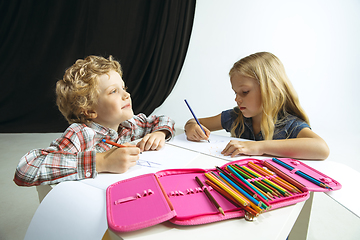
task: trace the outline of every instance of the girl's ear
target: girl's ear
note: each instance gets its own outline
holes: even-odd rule
[[[97,116],[97,114],[95,110],[84,110],[84,115],[89,118],[91,119],[95,119]]]

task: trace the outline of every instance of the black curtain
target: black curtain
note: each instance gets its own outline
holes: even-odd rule
[[[65,130],[68,124],[57,108],[56,104],[55,87],[56,82],[62,78],[66,68],[70,67],[77,59],[92,55],[100,55],[106,57],[111,55],[121,63],[124,73],[123,78],[132,97],[134,112],[148,115],[166,99],[176,82],[185,58],[192,29],[196,0],[115,0],[111,1],[103,0],[12,0],[10,1],[0,1],[0,79],[1,83],[0,92],[0,132],[4,133],[29,132],[61,132]]]

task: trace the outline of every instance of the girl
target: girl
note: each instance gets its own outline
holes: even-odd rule
[[[267,52],[259,52],[244,58],[236,62],[231,69],[229,73],[231,84],[236,96],[235,100],[238,106],[233,109],[225,111],[218,115],[211,117],[198,119],[205,131],[206,135],[201,129],[194,119],[190,119],[185,125],[185,132],[189,140],[194,141],[207,140],[211,131],[223,129],[231,133],[231,136],[256,141],[241,141],[231,140],[222,152],[226,156],[230,155],[233,157],[239,154],[248,155],[268,155],[282,157],[323,160],[327,158],[329,154],[329,149],[324,140],[311,130],[308,117],[300,105],[298,97],[289,80],[282,64],[278,58],[272,54]]]

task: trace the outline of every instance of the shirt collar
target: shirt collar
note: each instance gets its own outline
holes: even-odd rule
[[[117,139],[118,137],[118,133],[114,130],[110,128],[105,127],[95,122],[90,122],[86,124],[86,125],[91,128],[98,133],[104,135],[108,136],[112,139]]]

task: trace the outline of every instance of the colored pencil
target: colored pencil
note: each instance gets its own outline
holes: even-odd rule
[[[306,187],[304,185],[293,178],[289,176],[279,169],[267,161],[264,161],[263,164],[265,166],[275,173],[280,177],[290,183],[295,186],[302,191],[302,189],[305,189]]]
[[[218,177],[225,185],[231,189],[242,198],[249,204],[247,206],[251,208],[260,213],[261,212],[263,212],[266,207],[263,208],[259,206],[254,203],[249,199],[241,193],[234,187],[230,184],[226,182],[226,181],[222,176],[218,176]]]
[[[248,186],[258,194],[265,199],[269,199],[266,197],[254,187],[239,174],[232,166],[228,165],[227,168],[228,169],[238,178],[244,183]]]
[[[205,181],[206,185],[207,184],[217,191],[218,192],[229,201],[235,206],[240,208],[242,205],[237,202],[231,195],[219,187],[214,183],[211,181],[207,179]]]
[[[271,189],[265,186],[260,182],[256,180],[252,180],[253,178],[257,178],[256,177],[246,171],[240,166],[236,164],[232,166],[238,173],[248,180],[249,184],[253,186],[265,195],[264,193],[266,193],[266,195],[271,197],[271,198],[275,197],[273,195],[277,196],[278,194],[273,192]]]
[[[220,172],[222,173],[230,179],[236,184],[249,194],[251,196],[254,198],[257,198],[257,194],[248,187],[243,183],[239,180],[234,177],[235,176],[230,175],[230,173],[224,170],[217,166],[216,165],[216,169]]]
[[[235,176],[230,175],[230,173],[226,172],[226,171],[219,168],[222,172],[232,180],[241,188],[245,191],[251,196],[258,200],[259,201],[261,201],[263,205],[266,205],[265,209],[267,209],[271,208],[271,205],[268,204],[268,198],[264,198],[258,194],[252,189]],[[218,168],[217,166],[216,168]]]
[[[251,204],[253,208],[260,207],[267,209],[269,207],[262,202],[257,200],[244,191],[241,187],[238,186],[228,178],[222,173],[220,172],[219,174],[228,184],[229,185],[233,186],[235,189],[239,191],[242,195],[249,200],[250,206]]]
[[[210,180],[216,184],[221,188],[227,192],[238,202],[244,206],[245,206],[249,205],[248,201],[247,201],[244,199],[230,188],[224,184],[221,180],[217,179],[217,177],[212,174],[206,173],[205,172],[205,176]]]
[[[206,136],[206,132],[205,131],[198,120],[193,111],[188,103],[186,99],[184,100],[186,104],[194,118],[197,123],[200,127]],[[210,143],[210,142],[208,139],[207,141]]]
[[[278,196],[278,194],[270,189],[265,187],[264,185],[257,181],[248,181],[250,182],[248,183],[260,192],[265,196],[267,196],[270,198],[274,198],[274,196]],[[241,175],[245,178],[249,180],[250,180],[253,178],[249,176],[247,172],[238,165],[236,164],[231,166],[234,168],[233,169],[235,170]]]
[[[276,184],[265,178],[266,179],[261,180],[263,184],[267,186],[274,191],[278,192],[283,195],[286,196],[292,195],[287,191],[287,190],[281,187]],[[263,176],[256,172],[250,169],[245,166],[242,166],[243,169],[250,172],[258,178],[264,177]]]
[[[275,190],[275,189],[271,187],[262,180],[257,180],[255,179],[259,177],[258,176],[250,172],[242,166],[238,166],[238,170],[242,171],[245,174],[247,174],[248,178],[250,181],[250,183],[254,184],[260,188],[264,191],[272,194],[278,196],[280,193]]]
[[[296,174],[315,184],[324,188],[327,188],[332,190],[333,189],[324,183],[305,173],[300,170],[299,170],[294,173]],[[282,166],[288,169],[288,170],[292,170],[295,168],[291,166],[280,160],[276,158],[273,158],[272,160]]]
[[[114,146],[121,148],[126,147],[134,147],[132,146],[127,146],[119,144],[115,142],[111,141],[107,139],[102,139],[102,142],[107,143]]]
[[[285,181],[281,179],[269,171],[251,162],[248,162],[248,166],[256,171],[260,174],[264,176],[269,178],[269,180],[281,186],[291,192],[296,193],[300,192],[300,190],[296,188],[296,187]]]
[[[209,180],[205,180],[205,183],[212,187],[214,189],[221,195],[225,198],[235,206],[239,208],[241,208],[246,211],[250,213],[255,216],[257,216],[261,213],[256,211],[255,210],[248,206],[244,206],[238,203],[231,195],[221,188],[216,185],[216,184]]]
[[[208,198],[215,206],[219,211],[221,214],[225,216],[225,214],[223,210],[216,200],[214,198],[209,191],[204,185],[198,177],[196,175],[195,179],[196,181],[203,190]]]

